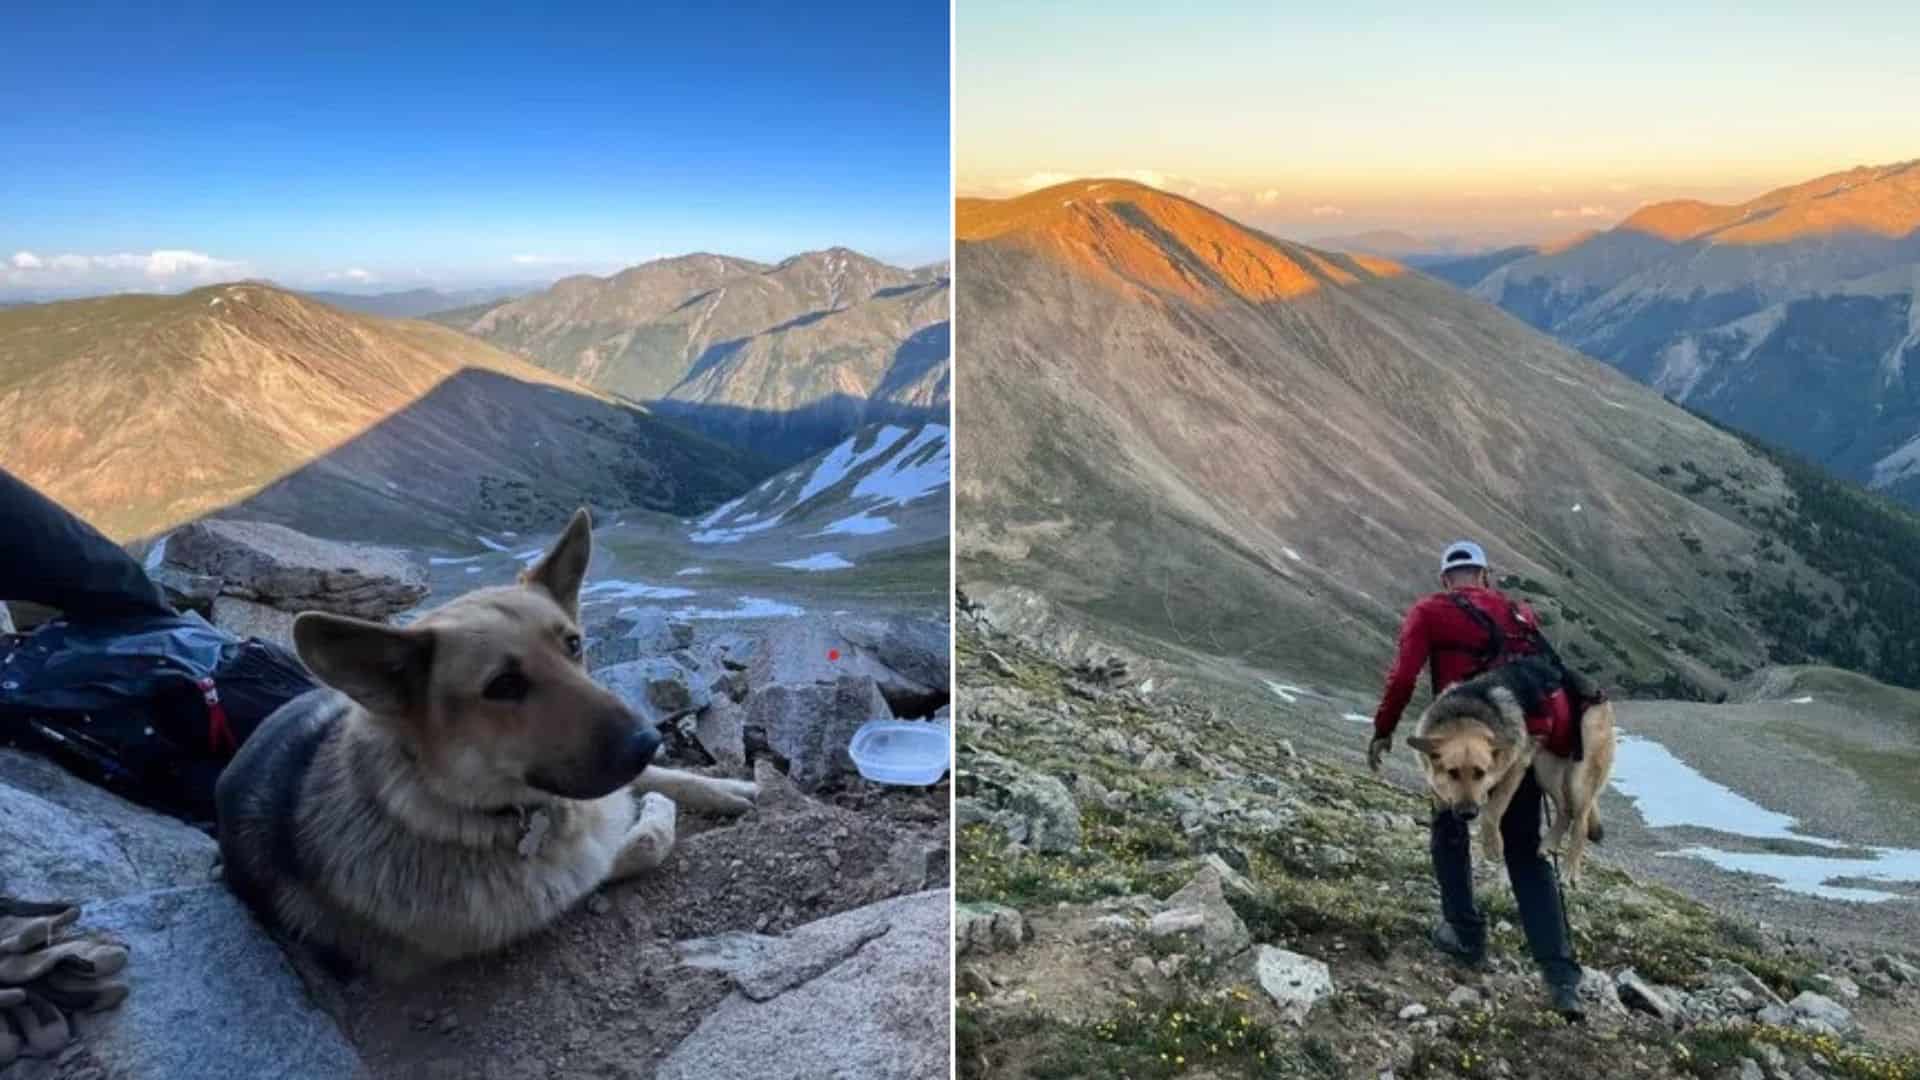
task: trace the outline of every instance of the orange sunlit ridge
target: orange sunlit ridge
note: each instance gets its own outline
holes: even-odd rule
[[[1405,269],[1391,260],[1316,251],[1270,238],[1188,199],[1132,181],[1091,179],[1063,183],[1008,199],[963,198],[956,202],[956,235],[959,242],[1004,242],[1039,251],[1113,285],[1175,295],[1194,303],[1218,303],[1218,283],[1246,301],[1263,302],[1295,299],[1330,285],[1349,285],[1365,279],[1401,275]],[[1204,269],[1217,283],[1202,280],[1195,270]]]

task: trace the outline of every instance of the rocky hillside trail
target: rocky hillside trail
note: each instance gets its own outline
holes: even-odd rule
[[[1782,931],[1625,870],[1602,848],[1568,903],[1589,1013],[1577,1027],[1551,1013],[1526,951],[1504,874],[1477,858],[1481,901],[1492,923],[1490,971],[1470,974],[1437,957],[1425,939],[1439,912],[1426,849],[1425,800],[1406,780],[1379,780],[1315,741],[1288,739],[1264,711],[1235,697],[1200,694],[1197,680],[1147,693],[1126,665],[1061,659],[962,611],[958,640],[957,913],[960,1075],[967,1077],[1520,1077],[1586,1075],[1804,1080],[1809,1077],[1920,1077],[1920,962],[1909,941],[1843,942],[1802,931]]]
[[[759,782],[757,806],[738,820],[708,820],[683,811],[673,856],[655,872],[601,889],[547,930],[509,949],[397,985],[338,980],[266,933],[218,878],[216,842],[207,830],[143,809],[31,755],[0,748],[0,895],[69,901],[82,909],[76,933],[105,933],[128,946],[130,996],[115,1010],[75,1018],[75,1039],[55,1054],[0,1064],[0,1080],[108,1080],[414,1078],[736,1077],[841,1075],[922,1080],[947,1076],[949,1047],[949,779],[924,787],[881,787],[859,777],[846,750],[853,732],[870,719],[909,718],[948,724],[949,624],[910,608],[712,622],[661,612],[587,620],[593,675],[664,732],[662,764]],[[224,521],[178,534],[156,569],[174,597],[243,632],[284,633],[288,605],[404,621],[427,589],[427,561],[409,552],[319,541],[278,527]]]

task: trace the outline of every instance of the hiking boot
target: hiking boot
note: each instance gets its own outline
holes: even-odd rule
[[[1571,1023],[1579,1023],[1585,1020],[1585,1007],[1578,994],[1578,984],[1570,983],[1555,983],[1548,986],[1552,1009]]]
[[[1435,948],[1459,964],[1475,970],[1484,970],[1487,966],[1487,957],[1484,943],[1480,943],[1478,947],[1472,946],[1463,940],[1453,925],[1443,921],[1431,931],[1430,940]]]

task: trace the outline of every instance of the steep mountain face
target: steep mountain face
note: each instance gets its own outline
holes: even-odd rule
[[[692,513],[724,500],[766,475],[767,467],[641,411],[613,402],[484,344],[432,324],[352,315],[271,286],[248,283],[208,287],[177,296],[130,295],[9,309],[0,318],[0,463],[118,539],[142,537],[213,511],[271,520],[322,535],[427,542],[457,531],[541,522],[582,503]]]
[[[1146,648],[1202,654],[1296,675],[1370,686],[1388,657],[1401,610],[1435,585],[1434,555],[1462,535],[1485,542],[1508,586],[1534,599],[1566,653],[1623,687],[1712,695],[1771,657],[1842,653],[1888,670],[1912,660],[1880,654],[1907,631],[1899,605],[1883,605],[1820,550],[1819,530],[1920,539],[1913,518],[1872,499],[1848,508],[1741,440],[1455,289],[1381,259],[1322,251],[1257,233],[1189,201],[1124,181],[1080,181],[1004,201],[962,200],[957,208],[961,387],[957,403],[961,583],[1022,585]],[[1899,568],[1885,589],[1915,600],[1920,571]]]
[[[798,255],[774,266],[708,254],[652,261],[606,278],[580,276],[564,279],[547,291],[496,305],[445,313],[436,319],[589,385],[651,405],[711,434],[789,462],[815,453],[868,422],[934,419],[946,404],[948,283],[944,267],[903,270],[839,248]]]
[[[415,318],[435,313],[481,305],[492,305],[527,290],[513,287],[499,287],[446,291],[428,288],[372,293],[353,293],[322,291],[308,291],[304,293],[307,297],[346,311],[397,318]]]
[[[1909,362],[1920,357],[1920,161],[1835,173],[1733,206],[1682,200],[1645,207],[1619,226],[1570,245],[1493,265],[1474,278],[1472,263],[1454,264],[1439,274],[1583,351],[1606,360],[1667,396],[1854,479],[1913,501],[1920,498],[1920,387],[1908,373]]]

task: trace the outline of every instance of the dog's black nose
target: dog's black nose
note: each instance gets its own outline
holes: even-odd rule
[[[1457,817],[1464,821],[1472,821],[1478,817],[1480,810],[1478,806],[1469,804],[1467,805],[1457,806],[1454,811]]]
[[[636,775],[650,763],[661,745],[662,740],[657,730],[650,725],[644,725],[637,728],[628,741],[625,754],[625,760],[632,774]]]

